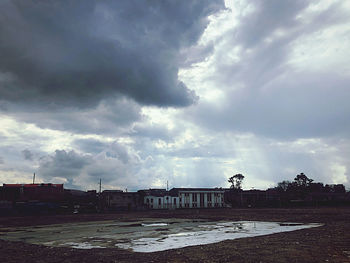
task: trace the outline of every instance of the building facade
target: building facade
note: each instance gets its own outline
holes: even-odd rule
[[[102,202],[103,210],[111,211],[126,210],[135,210],[142,206],[142,201],[140,202],[139,192],[124,192],[120,190],[104,190],[101,195],[102,199]]]
[[[220,188],[175,188],[171,190],[178,193],[178,198],[179,196],[179,203],[178,208],[214,208],[225,207],[224,194],[225,190]]]
[[[168,209],[191,208],[217,208],[226,206],[224,200],[224,194],[225,190],[220,188],[174,188],[167,192],[165,189],[156,189],[142,190],[144,193],[144,204],[147,208],[152,209]]]

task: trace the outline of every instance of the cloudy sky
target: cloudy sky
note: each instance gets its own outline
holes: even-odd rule
[[[34,171],[38,182],[64,183],[66,188],[98,189],[98,180],[102,179],[103,189],[135,189],[165,187],[168,180],[170,187],[228,187],[228,177],[241,172],[245,177],[243,188],[266,189],[283,180],[293,180],[296,174],[303,172],[312,179],[330,184],[341,183],[350,189],[350,1],[262,0],[258,1],[170,0],[101,1],[93,0],[71,1],[56,1],[0,0],[0,183],[31,183]]]

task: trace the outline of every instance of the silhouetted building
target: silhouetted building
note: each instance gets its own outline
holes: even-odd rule
[[[103,210],[111,211],[126,210],[134,210],[139,209],[143,205],[141,200],[140,202],[140,194],[137,192],[124,192],[120,190],[104,190],[101,195],[103,207]]]
[[[3,184],[1,196],[1,200],[11,201],[16,202],[38,201],[53,202],[57,202],[63,200],[64,194],[63,184],[52,184],[48,183],[46,184]]]

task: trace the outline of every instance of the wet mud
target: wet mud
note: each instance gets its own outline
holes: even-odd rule
[[[24,238],[19,241],[0,240],[0,262],[7,262],[150,262],[289,262],[350,262],[350,249],[349,245],[350,235],[350,208],[321,208],[317,209],[229,209],[201,211],[194,213],[190,211],[160,212],[146,214],[150,219],[140,221],[140,213],[117,214],[111,215],[81,215],[81,218],[67,216],[58,216],[31,218],[0,218],[0,229],[2,234],[16,233]],[[197,226],[189,225],[183,227],[184,231],[172,234],[186,235],[199,229],[204,232],[210,227],[197,227],[201,225],[208,225],[216,230],[221,229],[219,236],[223,234],[249,233],[243,223],[245,221],[250,221],[252,229],[254,225],[252,221],[262,220],[269,223],[274,222],[277,228],[301,227],[305,223],[323,223],[323,226],[251,237],[247,237],[201,245],[188,246],[180,248],[147,253],[139,252],[134,252],[130,245],[130,240],[139,240],[145,237],[135,238],[135,229],[142,228],[147,228],[151,234],[148,238],[152,238],[160,242],[167,243],[167,236],[172,235],[171,231],[178,223],[179,219],[186,219],[189,224],[196,224]],[[66,235],[74,233],[62,228],[69,222],[73,224],[78,223],[80,231],[97,223],[101,226],[96,228],[96,233],[110,235],[110,230],[122,223],[126,225],[135,224],[141,224],[141,226],[131,227],[119,227],[126,237],[117,240],[112,236],[102,239],[98,237],[84,236],[80,243],[70,239],[69,247],[54,246],[49,244],[44,245],[27,243],[36,236],[36,231],[42,231],[44,226],[41,221],[48,227],[54,227],[49,223],[55,223],[63,229],[52,230],[52,234],[59,239],[59,232]],[[159,224],[163,222],[167,220],[167,225],[142,226],[142,224]],[[125,249],[117,248],[121,243],[129,247]],[[25,227],[32,225],[26,229],[35,232],[27,232],[24,237]],[[230,229],[219,224],[231,224]],[[104,223],[100,222],[107,220],[106,225],[101,227]],[[101,245],[110,244],[105,248]],[[259,228],[255,221],[255,228]],[[176,235],[170,237],[178,238]]]

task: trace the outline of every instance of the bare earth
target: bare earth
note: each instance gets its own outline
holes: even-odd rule
[[[87,250],[68,248],[54,248],[17,242],[0,240],[0,262],[136,262],[276,262],[350,262],[350,207],[346,208],[270,209],[225,209],[161,211],[139,212],[112,214],[71,215],[11,217],[0,217],[0,231],[4,231],[6,227],[29,226],[74,222],[105,220],[130,220],[147,217],[162,218],[181,218],[223,220],[230,220],[235,221],[246,220],[289,222],[314,223],[325,223],[322,227],[300,230],[263,236],[225,241],[218,243],[150,253],[137,253],[115,248],[100,249],[96,248]]]

